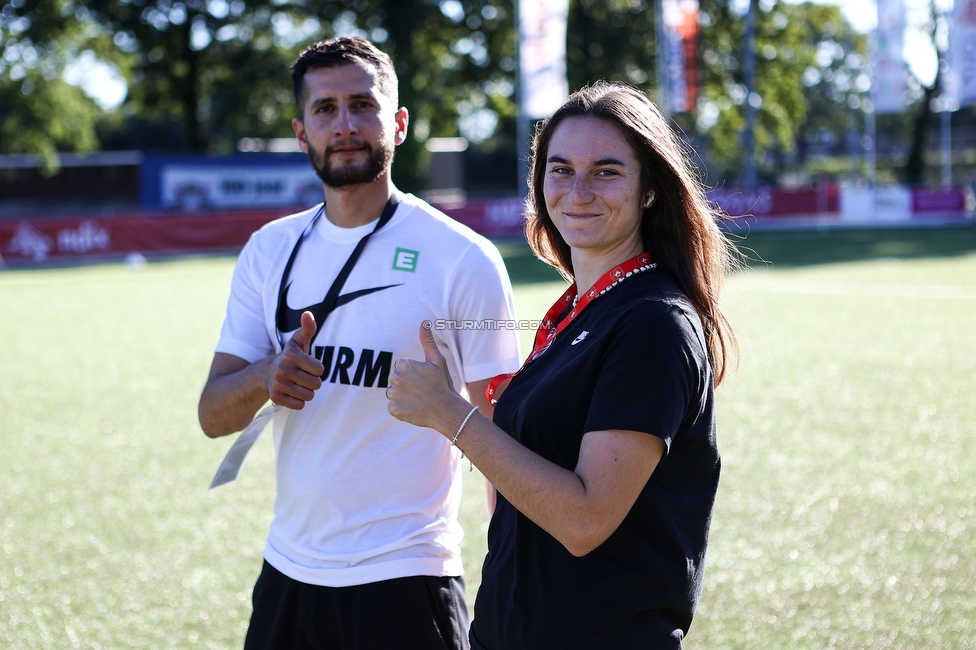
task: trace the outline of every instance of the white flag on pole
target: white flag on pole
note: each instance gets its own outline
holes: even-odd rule
[[[903,0],[877,0],[878,19],[874,65],[875,87],[874,103],[875,113],[886,114],[903,112],[907,108],[906,85],[907,70],[903,55],[903,39],[905,24]]]
[[[948,85],[947,94],[955,100],[953,109],[976,103],[976,0],[955,0],[949,57],[950,69],[947,79]]]
[[[666,39],[667,83],[667,110],[672,113],[678,113],[694,110],[697,100],[698,88],[697,49],[699,0],[663,0],[662,5]]]
[[[568,16],[568,0],[519,0],[519,56],[520,102],[522,115],[532,120],[545,118],[560,107],[568,97],[568,84],[566,74],[566,28]]]

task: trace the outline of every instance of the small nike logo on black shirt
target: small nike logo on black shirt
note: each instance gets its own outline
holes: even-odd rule
[[[580,342],[586,338],[589,332],[587,331],[583,331],[571,344],[571,345],[575,345]]]

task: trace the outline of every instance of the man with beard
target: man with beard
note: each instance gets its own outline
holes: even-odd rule
[[[459,549],[460,454],[451,444],[425,430],[401,423],[388,414],[385,394],[390,373],[399,357],[424,358],[418,332],[422,323],[472,321],[489,325],[475,329],[455,327],[434,330],[455,387],[466,389],[473,407],[491,415],[483,393],[489,378],[518,368],[516,333],[489,322],[514,320],[514,297],[499,253],[489,242],[415,197],[397,192],[390,177],[394,147],[406,139],[408,112],[397,106],[397,81],[390,59],[363,38],[342,38],[315,44],[302,54],[291,70],[299,116],[292,123],[299,142],[324,184],[325,204],[273,222],[251,236],[235,268],[225,320],[199,407],[200,424],[210,438],[242,430],[268,399],[282,408],[273,416],[277,487],[274,518],[264,552],[265,562],[253,592],[253,612],[244,648],[466,648],[468,619]]]

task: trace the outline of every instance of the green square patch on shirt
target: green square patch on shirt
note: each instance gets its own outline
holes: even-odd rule
[[[419,255],[419,251],[402,248],[396,248],[392,267],[394,270],[415,272]]]

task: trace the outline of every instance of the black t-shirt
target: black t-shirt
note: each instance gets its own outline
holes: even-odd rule
[[[472,648],[492,650],[635,648],[677,648],[690,625],[701,590],[708,532],[721,464],[716,445],[712,378],[699,316],[666,273],[652,270],[633,275],[594,301],[556,339],[549,349],[514,378],[495,407],[494,422],[525,446],[569,471],[576,468],[582,436],[587,432],[614,429],[640,431],[663,438],[668,449],[624,521],[603,544],[582,558],[574,557],[550,535],[519,512],[500,493],[488,534],[488,549],[471,632]]]

